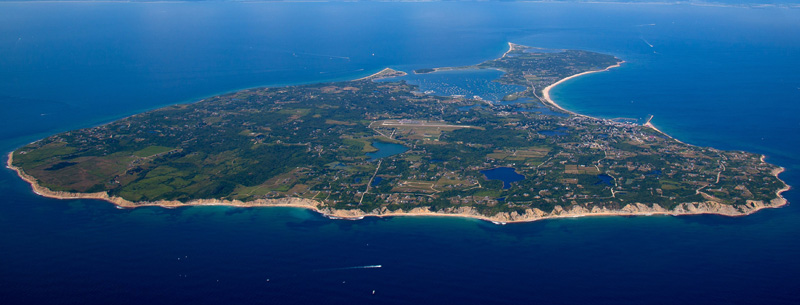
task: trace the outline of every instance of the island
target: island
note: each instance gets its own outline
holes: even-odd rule
[[[407,74],[387,68],[371,76],[351,81],[251,89],[207,98],[194,103],[170,106],[132,116],[99,126],[61,133],[34,142],[9,153],[7,165],[33,186],[35,193],[52,198],[89,198],[106,200],[122,208],[149,206],[175,207],[203,205],[250,207],[292,206],[311,209],[332,218],[358,219],[367,216],[425,215],[471,217],[501,223],[593,215],[677,215],[709,213],[736,216],[787,204],[781,193],[790,188],[778,176],[784,169],[764,161],[764,156],[742,151],[725,151],[683,143],[655,129],[649,120],[646,124],[589,117],[567,111],[550,99],[549,90],[565,79],[617,67],[623,62],[612,55],[576,50],[545,50],[509,43],[509,50],[499,58],[467,67],[419,69],[413,73],[435,73],[446,70],[493,69],[504,72],[495,82],[525,88],[503,97],[503,102],[486,101],[477,96],[436,96],[396,77]]]

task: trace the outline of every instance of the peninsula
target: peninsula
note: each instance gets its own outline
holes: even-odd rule
[[[248,207],[287,206],[307,208],[331,217],[355,219],[370,216],[430,215],[480,218],[498,223],[593,215],[712,214],[736,216],[787,204],[781,193],[789,188],[778,176],[783,168],[767,163],[762,156],[742,151],[725,151],[682,143],[656,130],[649,121],[644,125],[594,118],[565,111],[549,97],[549,89],[568,78],[619,66],[623,61],[609,55],[577,50],[550,52],[513,43],[502,57],[472,66],[416,70],[418,74],[461,69],[496,69],[505,72],[496,82],[526,88],[503,98],[504,103],[488,102],[476,97],[430,95],[395,77],[406,74],[388,68],[368,77],[351,81],[270,88],[249,89],[143,113],[100,126],[62,133],[42,139],[9,153],[7,165],[33,186],[35,193],[52,198],[89,198],[105,200],[125,209],[146,206],[177,207],[195,205],[222,205]],[[514,179],[496,178],[495,170]]]

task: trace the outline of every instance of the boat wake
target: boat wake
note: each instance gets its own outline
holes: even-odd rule
[[[320,269],[314,271],[335,271],[344,270],[363,269],[373,269],[382,268],[382,265],[365,265],[363,266],[344,267],[338,268]]]

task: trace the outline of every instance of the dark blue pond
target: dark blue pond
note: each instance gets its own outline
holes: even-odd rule
[[[379,150],[375,152],[367,153],[366,152],[366,156],[370,157],[370,160],[374,160],[402,153],[408,150],[408,148],[402,145],[398,144],[391,143],[387,143],[375,141],[370,144]]]
[[[383,178],[379,176],[375,176],[373,179],[372,183],[369,185],[372,187],[374,187],[380,184],[380,183],[383,179]]]
[[[601,180],[598,182],[594,184],[604,184],[609,186],[613,186],[614,184],[614,178],[606,174],[600,174],[596,176]]]
[[[486,179],[491,180],[499,180],[503,181],[503,188],[506,189],[510,188],[511,183],[525,179],[525,176],[517,173],[514,168],[508,167],[500,167],[494,169],[481,171],[481,173],[485,175]]]

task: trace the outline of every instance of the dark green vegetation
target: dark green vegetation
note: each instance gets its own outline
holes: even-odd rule
[[[365,210],[428,207],[433,210],[466,205],[486,214],[535,208],[550,212],[556,205],[619,208],[631,202],[656,203],[668,209],[680,203],[710,200],[738,206],[749,200],[769,201],[784,184],[770,173],[776,166],[761,162],[758,155],[742,152],[729,152],[686,145],[641,126],[578,116],[562,117],[514,111],[518,106],[487,105],[464,112],[457,108],[483,102],[457,97],[436,97],[417,93],[414,87],[402,82],[375,82],[371,78],[355,81],[275,88],[252,89],[210,98],[193,104],[172,106],[126,118],[106,125],[58,134],[15,150],[13,164],[38,179],[41,185],[56,191],[85,192],[103,191],[133,201],[216,199],[253,200],[263,198],[298,197],[315,199],[332,208]],[[618,62],[613,56],[581,51],[536,54],[526,47],[515,45],[504,57],[471,67],[503,69],[507,73],[498,81],[528,87],[512,97],[537,97],[542,88],[572,74],[605,68]],[[512,167],[527,178],[504,190],[501,181],[487,181],[479,171],[501,166]],[[370,162],[364,153],[374,151],[373,141],[399,143],[411,148],[408,152]],[[379,176],[380,183],[368,185]]]

